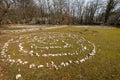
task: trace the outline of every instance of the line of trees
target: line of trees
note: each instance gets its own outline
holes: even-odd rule
[[[61,25],[68,24],[66,25],[73,24],[75,25],[80,24],[104,24],[119,25],[120,23],[120,0],[92,0],[88,1],[82,0],[0,0],[0,24],[56,24]]]

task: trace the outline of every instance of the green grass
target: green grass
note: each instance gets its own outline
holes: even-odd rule
[[[2,63],[7,76],[9,76],[9,79],[11,80],[15,80],[15,75],[19,73],[23,74],[22,75],[22,78],[19,80],[120,80],[120,29],[116,29],[98,28],[81,28],[69,27],[65,27],[67,28],[55,29],[45,31],[46,33],[49,32],[57,32],[75,34],[81,36],[92,42],[96,45],[97,49],[96,51],[97,51],[95,56],[83,63],[79,64],[71,64],[71,65],[64,68],[62,68],[58,70],[45,68],[39,69],[27,69],[28,65],[24,66],[13,64],[15,65],[11,65],[8,63],[0,62]],[[19,58],[19,57],[21,58],[29,60],[31,62],[36,62],[36,64],[40,63],[38,61],[39,59],[41,64],[42,63],[48,62],[50,60],[54,60],[59,63],[60,61],[64,61],[70,58],[75,59],[79,56],[72,56],[74,57],[68,56],[67,58],[65,57],[58,58],[60,57],[58,57],[54,59],[50,58],[45,59],[43,58],[29,57],[21,56],[19,54],[14,57]],[[0,40],[0,43],[5,43],[1,40],[7,41],[8,39],[8,37],[4,37],[4,38]],[[13,46],[15,49],[14,48],[12,52],[18,52],[15,50],[16,48],[17,47]],[[21,71],[19,72],[18,70],[20,67]],[[55,50],[55,53],[59,51]],[[38,32],[36,33],[42,33],[40,32],[42,31]],[[67,52],[66,48],[64,51],[66,50]],[[61,45],[63,44],[58,44]],[[52,49],[51,51],[53,52]],[[71,40],[70,42],[72,42]],[[10,46],[12,47],[12,45]]]

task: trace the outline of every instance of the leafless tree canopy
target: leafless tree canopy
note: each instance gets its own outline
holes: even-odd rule
[[[66,25],[73,24],[106,24],[119,25],[120,23],[120,0],[95,0],[91,1],[81,0],[0,0],[0,24],[57,24],[61,25],[68,24]]]

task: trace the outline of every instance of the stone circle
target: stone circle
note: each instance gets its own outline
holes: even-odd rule
[[[29,65],[30,70],[31,68],[35,68],[38,69],[43,68],[49,68],[49,69],[53,68],[57,70],[70,65],[73,64],[79,64],[84,62],[89,59],[93,56],[95,55],[96,51],[96,46],[91,42],[87,40],[79,35],[69,33],[53,32],[41,32],[39,33],[34,33],[25,35],[21,35],[13,38],[7,41],[2,48],[1,54],[2,58],[2,61],[6,61],[11,64],[24,65]]]

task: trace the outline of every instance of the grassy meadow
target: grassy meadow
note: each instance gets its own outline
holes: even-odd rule
[[[90,27],[92,28],[77,27],[69,26],[64,28],[45,30],[40,30],[31,32],[17,33],[6,34],[5,36],[0,35],[0,53],[3,49],[4,43],[8,41],[9,39],[14,38],[14,40],[9,45],[8,52],[7,50],[7,55],[11,55],[11,58],[16,59],[14,60],[21,59],[27,61],[36,65],[48,63],[48,64],[52,62],[49,61],[54,61],[54,63],[58,65],[62,62],[68,61],[71,60],[75,60],[79,58],[81,59],[85,57],[91,51],[93,47],[89,45],[88,46],[88,42],[84,41],[78,43],[85,45],[89,49],[83,52],[79,51],[78,52],[79,55],[70,55],[64,56],[66,55],[59,57],[60,56],[54,57],[51,56],[47,57],[39,57],[35,56],[36,54],[32,56],[31,56],[27,54],[21,54],[19,50],[19,46],[18,46],[20,42],[24,42],[23,44],[24,48],[30,52],[31,48],[32,47],[29,46],[34,44],[38,46],[44,46],[42,47],[51,46],[62,46],[66,45],[62,41],[62,40],[75,46],[64,48],[57,49],[59,48],[52,49],[52,48],[48,50],[44,48],[44,49],[37,47],[39,48],[32,48],[34,51],[40,54],[46,54],[51,53],[56,54],[61,52],[65,53],[68,52],[70,53],[75,51],[82,48],[79,44],[75,43],[77,41],[82,37],[86,38],[85,39],[90,41],[95,44],[96,48],[96,52],[94,56],[82,63],[75,64],[75,63],[70,64],[69,66],[61,67],[61,65],[59,69],[51,68],[52,67],[47,68],[45,67],[39,68],[39,69],[33,66],[31,66],[32,68],[31,68],[29,63],[25,65],[11,63],[9,62],[1,56],[0,57],[0,65],[2,69],[2,74],[4,74],[4,76],[0,79],[3,80],[16,80],[16,75],[21,73],[21,77],[17,80],[120,80],[120,29],[118,28],[96,28]],[[35,41],[32,41],[35,37],[33,36],[38,36],[35,38],[39,39]],[[19,41],[18,42],[20,35],[24,37]],[[27,39],[26,35],[30,35]],[[47,44],[42,44],[47,41]],[[68,37],[70,33],[71,37]],[[78,35],[76,39],[76,36],[73,35]],[[39,42],[43,41],[43,43]],[[32,35],[29,34],[34,34]]]

